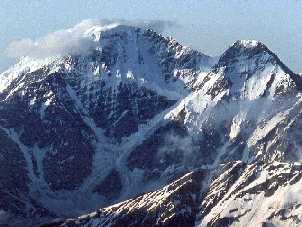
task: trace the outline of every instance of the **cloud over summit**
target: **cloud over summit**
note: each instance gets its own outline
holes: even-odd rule
[[[172,26],[176,26],[173,22],[157,20],[147,21],[137,20],[139,21],[115,20],[88,20],[84,20],[72,27],[64,30],[59,30],[48,34],[35,40],[27,38],[11,42],[8,46],[6,50],[7,55],[12,58],[16,58],[24,56],[27,56],[35,58],[44,58],[50,56],[65,55],[69,54],[74,55],[84,55],[89,54],[90,51],[96,47],[97,43],[86,32],[93,27],[98,26],[105,30],[112,26],[118,25],[122,24],[123,25],[135,26],[145,28],[151,28],[158,32],[163,32],[166,28]]]

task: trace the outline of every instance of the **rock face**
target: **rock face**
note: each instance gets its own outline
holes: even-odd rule
[[[87,33],[96,46],[88,55],[67,56],[38,59],[25,58],[9,70],[0,75],[0,224],[5,223],[28,226],[44,223],[53,226],[228,226],[298,226],[302,225],[301,158],[301,145],[302,79],[282,63],[279,58],[262,43],[255,41],[237,41],[221,55],[218,61],[149,30],[117,24],[109,29],[91,28]]]

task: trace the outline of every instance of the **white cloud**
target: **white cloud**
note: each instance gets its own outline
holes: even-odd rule
[[[87,53],[88,51],[92,49],[95,45],[94,41],[88,37],[84,36],[85,31],[96,24],[91,20],[85,20],[71,28],[64,30],[60,30],[49,34],[36,40],[28,39],[24,39],[17,41],[12,41],[7,48],[7,53],[9,57],[18,57],[22,56],[39,57],[44,57],[56,55],[73,54]]]
[[[38,58],[42,58],[50,56],[63,55],[70,54],[74,55],[81,54],[89,54],[90,51],[96,47],[96,43],[91,37],[86,34],[87,30],[95,26],[98,26],[105,30],[107,28],[113,25],[121,24],[134,26],[146,28],[152,28],[157,31],[161,32],[167,27],[174,25],[172,22],[166,21],[155,20],[151,21],[137,21],[115,20],[83,20],[83,21],[71,28],[50,33],[43,37],[39,38],[35,40],[29,39],[25,39],[14,41],[10,43],[6,50],[7,55],[12,58],[16,58],[26,56]]]

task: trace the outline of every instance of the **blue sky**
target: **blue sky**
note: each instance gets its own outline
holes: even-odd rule
[[[291,68],[297,72],[302,72],[302,1],[296,0],[146,0],[108,0],[104,1],[100,0],[0,0],[0,71],[4,70],[13,60],[6,57],[5,50],[9,43],[15,40],[26,38],[35,39],[60,29],[71,27],[84,19],[115,19],[138,20],[170,20],[179,26],[170,26],[164,33],[172,36],[183,43],[210,55],[219,55],[237,39],[254,39],[262,41],[273,51]]]

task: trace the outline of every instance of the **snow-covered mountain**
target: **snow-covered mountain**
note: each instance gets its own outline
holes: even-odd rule
[[[88,54],[59,56],[42,59],[23,58],[18,64],[0,75],[0,223],[34,225],[44,222],[48,225],[115,226],[268,226],[300,226],[302,218],[302,193],[300,187],[302,174],[300,129],[301,125],[302,79],[283,64],[278,57],[263,44],[256,41],[237,41],[217,59],[183,46],[173,39],[164,37],[151,30],[124,25],[115,25],[105,29],[100,26],[93,26],[84,33],[95,44]]]

